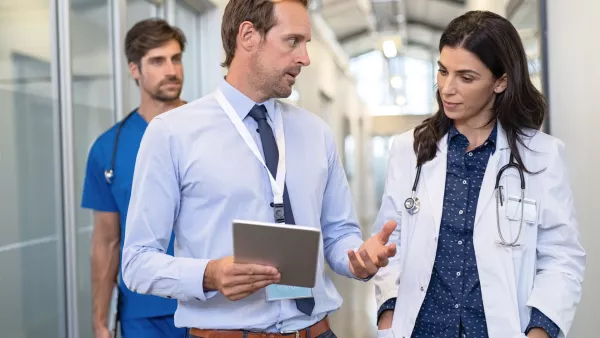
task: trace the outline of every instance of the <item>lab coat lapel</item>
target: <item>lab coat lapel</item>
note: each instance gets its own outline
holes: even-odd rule
[[[438,150],[435,158],[423,165],[422,172],[424,179],[424,183],[431,208],[431,211],[436,232],[436,234],[439,233],[443,208],[447,163],[447,134],[438,143]]]
[[[475,221],[475,226],[477,226],[480,219],[485,210],[486,207],[494,195],[496,179],[497,173],[499,169],[501,161],[505,164],[508,160],[507,151],[509,150],[505,131],[498,121],[496,145],[496,150],[489,160],[487,165],[478,200]]]

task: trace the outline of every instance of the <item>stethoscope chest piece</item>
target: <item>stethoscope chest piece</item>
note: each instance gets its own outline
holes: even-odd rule
[[[419,211],[420,207],[420,202],[418,198],[414,196],[407,198],[404,203],[404,205],[408,213],[412,215],[416,214]]]

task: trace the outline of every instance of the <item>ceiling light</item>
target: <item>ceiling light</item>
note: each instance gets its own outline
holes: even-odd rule
[[[402,78],[398,76],[393,76],[390,80],[390,85],[391,83],[392,88],[397,89],[401,89],[403,84]]]
[[[383,42],[383,47],[382,47],[385,57],[390,58],[395,57],[397,54],[397,49],[395,44],[394,41],[390,40],[387,40]]]

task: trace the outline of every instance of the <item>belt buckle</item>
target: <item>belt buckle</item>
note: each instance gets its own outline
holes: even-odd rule
[[[298,330],[292,330],[288,331],[280,331],[280,333],[286,335],[291,334],[295,334],[295,338],[300,338],[300,331]]]

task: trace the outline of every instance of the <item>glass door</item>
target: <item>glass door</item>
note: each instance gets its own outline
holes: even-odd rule
[[[90,254],[90,246],[93,221],[91,211],[80,208],[88,152],[94,140],[114,123],[114,82],[112,58],[110,17],[112,13],[109,0],[71,0],[70,15],[71,72],[73,137],[74,185],[75,192],[73,209],[75,213],[76,263],[77,289],[69,292],[77,292],[77,316],[79,337],[93,337],[92,322],[92,296]]]
[[[53,48],[56,44],[56,29],[55,12],[50,0],[2,0],[0,4],[0,222],[0,326],[2,337],[38,337],[61,338],[66,337],[65,277],[63,245],[60,132],[60,116],[58,91],[57,58]]]
[[[175,4],[175,25],[179,27],[185,35],[187,40],[187,45],[182,58],[184,69],[184,83],[181,96],[184,101],[191,102],[201,97],[200,79],[201,73],[201,62],[202,60],[200,52],[201,13],[182,0],[178,0]]]

